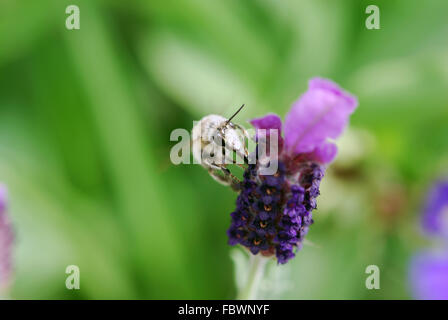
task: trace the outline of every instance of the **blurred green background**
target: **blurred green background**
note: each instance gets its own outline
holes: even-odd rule
[[[10,213],[16,230],[15,279],[11,298],[113,299],[222,299],[235,297],[234,270],[226,233],[237,194],[213,181],[199,165],[171,165],[169,133],[176,128],[192,128],[192,122],[211,112],[229,116],[243,102],[248,106],[235,121],[248,126],[246,120],[272,111],[284,116],[293,101],[305,90],[310,76],[330,77],[359,98],[360,104],[344,137],[339,142],[340,156],[327,172],[309,241],[293,261],[282,267],[270,266],[260,297],[271,298],[410,299],[407,278],[408,259],[417,248],[433,245],[422,237],[417,223],[425,193],[433,180],[446,173],[448,162],[448,2],[444,0],[416,1],[300,0],[174,0],[162,1],[0,0],[0,179],[10,190]],[[70,291],[65,288],[65,267],[74,264],[81,269],[81,290]],[[381,11],[381,30],[365,29],[365,8],[370,4],[377,4]],[[381,290],[365,289],[365,268],[374,263],[381,269]],[[65,29],[65,8],[72,3],[80,7],[81,30]]]

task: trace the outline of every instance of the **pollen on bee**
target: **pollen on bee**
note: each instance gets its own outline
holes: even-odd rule
[[[264,207],[265,211],[269,211],[268,212],[272,210],[272,207],[270,205],[266,205],[265,203]]]

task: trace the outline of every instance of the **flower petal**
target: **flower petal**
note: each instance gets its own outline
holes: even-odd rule
[[[410,281],[413,294],[415,298],[426,300],[444,300],[448,299],[448,254],[437,254],[433,252],[424,252],[415,256],[411,262],[410,267]]]
[[[317,147],[316,148],[313,152],[313,157],[318,161],[321,163],[326,164],[331,162],[336,157],[338,149],[336,145],[333,143],[327,142]]]
[[[5,211],[6,210],[7,192],[6,187],[1,184],[0,185],[0,215],[1,217],[1,213]]]
[[[350,114],[354,111],[358,104],[356,98],[342,89],[336,84],[330,80],[318,78],[313,78],[309,83],[308,91],[295,102],[286,117],[284,128],[285,136],[285,143],[292,153],[306,153],[311,152],[318,147],[322,146],[328,138],[336,138],[342,133],[348,122]]]
[[[264,146],[264,150],[270,150],[271,139],[270,138],[270,129],[277,130],[277,134],[278,138],[277,143],[277,149],[280,154],[283,144],[283,139],[281,135],[282,126],[282,122],[280,117],[276,114],[270,113],[263,117],[253,119],[249,122],[256,128],[256,135],[257,141],[260,141],[259,145],[267,144]],[[258,140],[259,136],[258,130],[265,129],[266,131],[265,143],[262,142],[263,139]]]
[[[422,218],[422,225],[425,232],[430,235],[438,235],[448,237],[448,181],[441,181],[436,183],[433,188],[429,192],[424,211]]]
[[[279,136],[281,133],[282,123],[281,119],[278,115],[271,113],[263,117],[253,119],[249,122],[257,129],[278,129],[279,131]]]

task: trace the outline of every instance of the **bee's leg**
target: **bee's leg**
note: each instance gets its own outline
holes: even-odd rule
[[[208,171],[211,177],[216,181],[222,184],[227,186],[231,185],[231,183],[227,177],[227,176],[224,175],[220,169],[221,168],[216,169],[212,168],[209,168]]]
[[[243,134],[244,138],[243,143],[243,151],[240,150],[238,153],[239,156],[244,160],[244,164],[248,164],[249,162],[249,153],[246,147],[246,141],[250,141],[251,139],[251,138],[248,133],[244,128],[244,127],[237,125],[238,129],[240,129]]]
[[[244,165],[244,164],[239,163],[235,160],[232,160],[232,163],[240,167],[245,170],[246,168]],[[245,162],[246,164],[248,163],[246,162]]]
[[[231,173],[229,169],[224,166],[221,166],[222,173],[223,172],[226,176],[227,180],[229,184],[233,190],[238,192],[241,188],[241,184],[240,180]]]
[[[230,171],[230,170],[225,167],[225,164],[218,164],[207,160],[204,163],[208,169],[209,174],[214,178],[214,180],[224,185],[229,186],[235,191],[239,191],[241,188],[241,183],[238,178],[233,175]]]
[[[215,181],[227,186],[230,186],[233,190],[238,192],[241,188],[241,183],[238,178],[235,177],[226,167],[222,166],[213,166],[216,168],[210,167],[208,170],[209,173]]]
[[[244,160],[243,164],[237,162],[233,160],[233,163],[243,168],[246,168],[242,165],[244,164],[248,164],[249,163],[248,158],[248,153],[246,149],[245,148],[244,152],[238,151],[236,151],[238,157],[239,157]]]
[[[233,153],[234,152],[235,152],[237,157],[239,157],[244,160],[244,163],[238,163],[238,159],[234,159],[233,156],[233,154],[231,157],[227,156],[227,158],[224,149],[223,147],[223,150],[223,158],[227,160],[233,164],[234,164],[240,167],[245,170],[247,168],[243,165],[246,164],[248,164],[247,158],[245,154],[238,150],[231,149]]]
[[[243,169],[245,169],[247,168],[243,165],[248,163],[245,161],[247,160],[244,160],[244,163],[240,163],[240,160],[239,162],[237,157],[237,159],[234,159],[233,156],[229,157],[228,155],[225,159],[229,162],[227,163],[231,163],[240,167]],[[238,158],[239,157],[242,159],[245,159],[244,153],[243,155],[240,151],[236,150],[232,150],[232,152],[235,152]],[[226,168],[224,167],[220,167],[220,169],[222,168]],[[226,156],[224,155],[223,155],[224,157]]]

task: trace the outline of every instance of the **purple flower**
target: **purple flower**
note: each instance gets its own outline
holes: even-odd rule
[[[11,253],[12,249],[13,235],[11,225],[6,212],[6,207],[7,195],[6,188],[0,184],[0,292],[8,287],[11,280],[12,267],[11,262]]]
[[[232,215],[232,222],[228,232],[230,245],[240,244],[246,247],[254,254],[260,253],[266,256],[275,255],[279,263],[283,264],[295,256],[294,251],[300,248],[310,226],[313,222],[312,212],[316,207],[316,198],[319,194],[319,186],[325,170],[325,165],[333,160],[337,152],[336,146],[327,139],[336,139],[343,131],[348,122],[350,115],[357,106],[357,99],[329,80],[316,78],[310,81],[308,90],[292,107],[286,118],[284,126],[284,139],[281,135],[282,122],[279,116],[272,114],[252,120],[251,123],[257,130],[255,137],[259,145],[263,143],[278,143],[278,155],[267,154],[269,159],[276,157],[278,169],[274,175],[264,175],[260,172],[263,164],[252,164],[246,169],[238,198],[236,211]],[[278,129],[278,141],[270,141],[269,129]],[[259,129],[267,129],[266,140],[259,140]]]
[[[448,300],[448,249],[445,242],[441,252],[437,253],[428,250],[415,255],[411,261],[409,274],[412,292],[416,299],[427,299]],[[448,181],[438,181],[429,192],[423,212],[422,219],[422,225],[424,232],[431,236],[441,236],[446,239],[448,236]]]
[[[336,146],[326,140],[330,138],[335,139],[341,134],[348,123],[349,117],[354,111],[357,106],[357,99],[353,96],[343,90],[336,84],[330,80],[318,78],[315,78],[309,81],[309,89],[301,98],[294,103],[290,111],[286,117],[284,128],[286,148],[290,148],[295,153],[306,153],[314,151],[316,156],[324,163],[330,162],[336,154]]]
[[[422,224],[424,231],[430,235],[436,235],[443,236],[448,238],[448,181],[440,181],[432,188],[428,195],[422,218]]]
[[[440,254],[429,252],[424,252],[415,256],[411,262],[409,275],[410,277],[411,287],[413,294],[416,299],[429,300],[448,300],[448,253]]]

